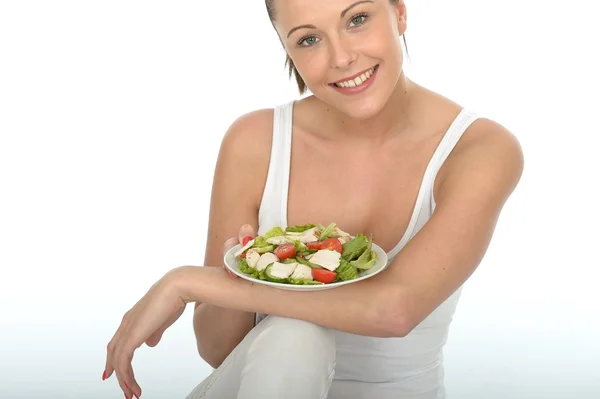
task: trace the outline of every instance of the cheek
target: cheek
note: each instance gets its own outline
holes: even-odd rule
[[[320,82],[327,76],[329,67],[329,60],[327,52],[325,49],[316,49],[304,54],[296,56],[297,67],[306,83],[316,82]]]

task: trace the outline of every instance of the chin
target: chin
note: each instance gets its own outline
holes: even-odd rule
[[[374,117],[384,108],[392,93],[397,82],[387,82],[386,73],[379,73],[374,76],[373,84],[362,92],[354,93],[348,90],[332,88],[330,84],[326,84],[320,91],[318,95],[322,100],[346,115],[350,118],[357,120],[368,120]]]

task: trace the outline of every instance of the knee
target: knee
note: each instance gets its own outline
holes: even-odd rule
[[[329,329],[301,320],[273,316],[269,316],[259,324],[265,323],[264,328],[254,342],[250,351],[255,351],[259,348],[263,349],[273,355],[283,357],[293,362],[308,364],[320,363],[327,367],[331,367],[335,362],[335,358],[336,350],[334,333]]]

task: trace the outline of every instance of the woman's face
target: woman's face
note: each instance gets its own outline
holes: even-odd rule
[[[275,26],[287,52],[307,86],[314,95],[352,117],[363,119],[371,117],[381,110],[392,93],[401,75],[403,58],[399,37],[406,31],[406,8],[402,0],[396,6],[385,0],[276,0],[274,5],[276,10]]]

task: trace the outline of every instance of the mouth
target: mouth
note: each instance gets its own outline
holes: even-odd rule
[[[379,65],[377,65],[367,70],[350,77],[330,84],[328,85],[333,86],[339,88],[350,88],[359,87],[363,85],[368,82],[378,69]]]

